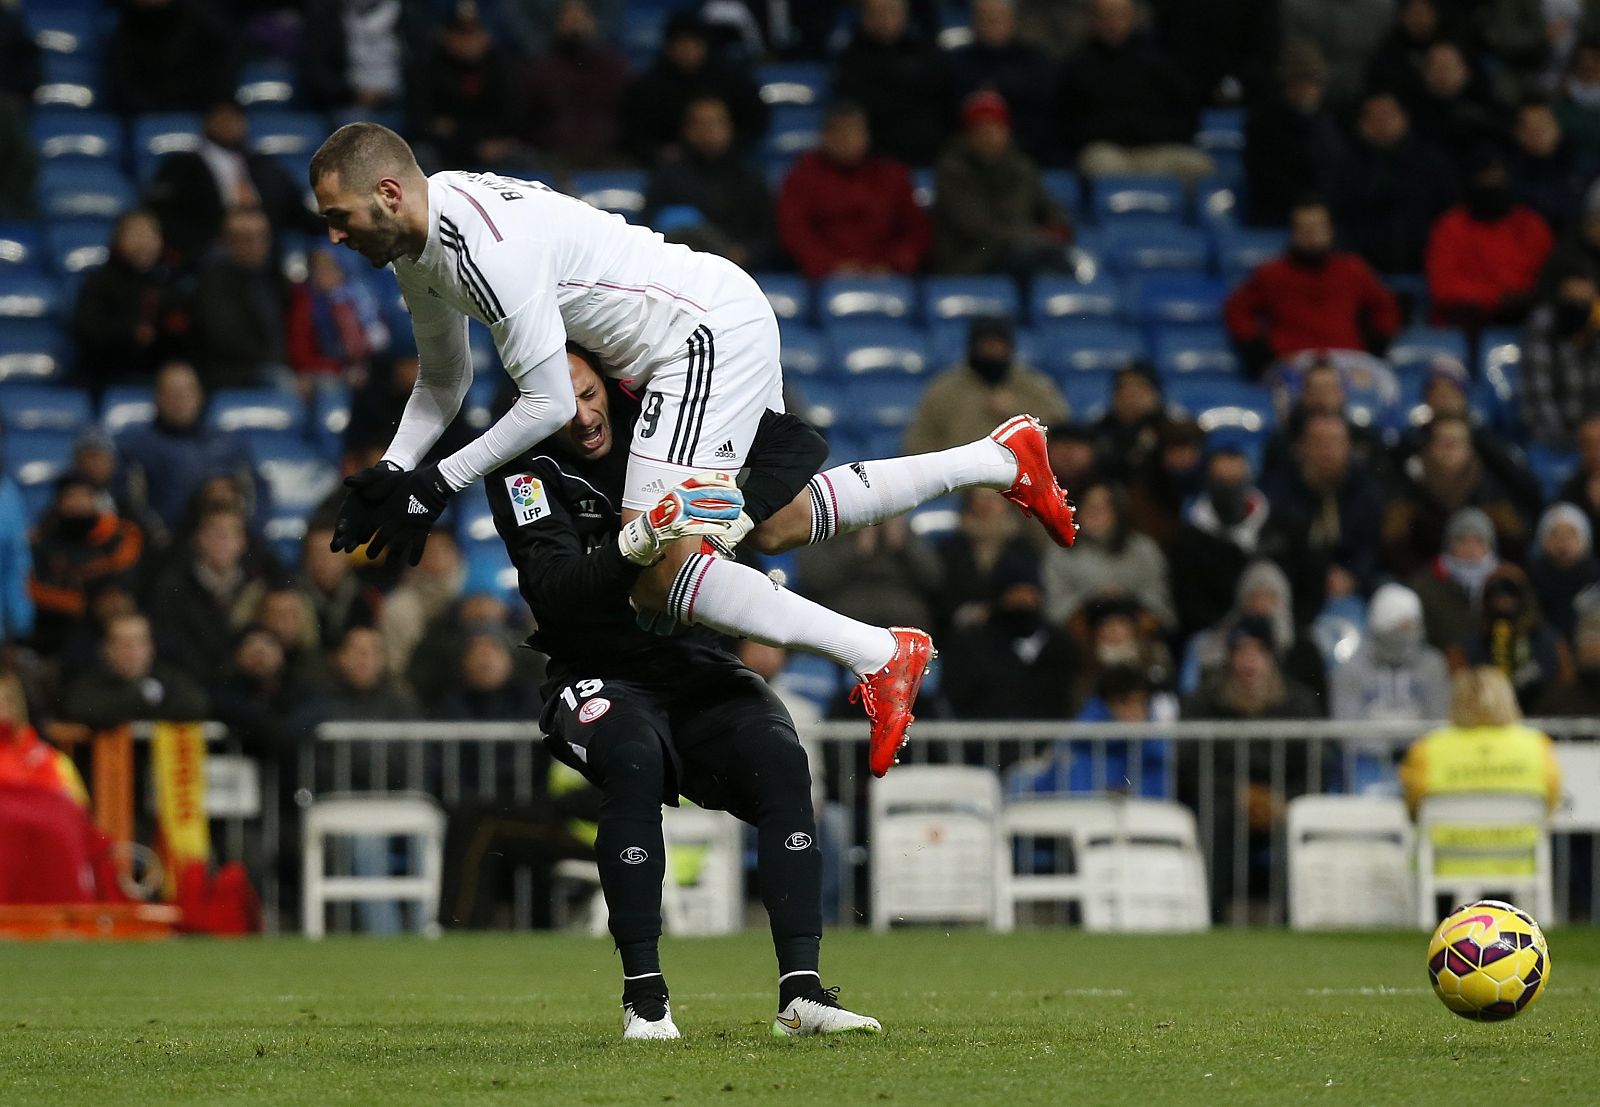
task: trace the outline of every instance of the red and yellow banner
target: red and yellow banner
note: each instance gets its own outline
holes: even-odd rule
[[[205,807],[205,743],[201,726],[193,723],[156,723],[153,729],[151,744],[158,828],[166,876],[165,896],[170,900],[176,897],[178,875],[192,862],[207,863],[210,855],[209,827]]]

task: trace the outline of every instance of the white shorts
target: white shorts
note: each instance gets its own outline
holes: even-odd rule
[[[784,411],[778,323],[769,303],[753,280],[740,273],[747,285],[709,311],[678,352],[655,364],[641,398],[641,412],[633,433],[622,505],[642,512],[655,505],[668,490],[695,473],[710,471],[737,473],[742,467],[765,410]]]

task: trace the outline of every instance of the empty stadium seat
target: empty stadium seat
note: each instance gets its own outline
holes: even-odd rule
[[[273,511],[278,514],[309,515],[338,484],[339,476],[337,468],[322,456],[313,445],[296,434],[267,431],[252,431],[246,434],[246,440],[257,471],[268,488]]]
[[[818,310],[825,324],[838,320],[876,318],[895,320],[910,320],[915,317],[917,306],[917,288],[912,278],[899,276],[861,277],[835,276],[821,281],[817,290]]]
[[[26,23],[35,43],[47,56],[51,54],[88,59],[96,58],[100,55],[103,36],[99,18],[99,12],[56,2],[45,4],[37,1],[27,6]]]
[[[1211,108],[1202,111],[1198,128],[1194,137],[1194,145],[1214,155],[1220,151],[1236,152],[1244,149],[1244,111],[1240,108]]]
[[[26,269],[43,267],[44,259],[41,237],[37,225],[30,223],[0,223],[0,269],[14,266]]]
[[[1069,406],[1074,422],[1096,422],[1105,412],[1109,404],[1113,375],[1112,370],[1090,370],[1074,370],[1056,377],[1057,382]]]
[[[1216,426],[1237,424],[1245,429],[1270,428],[1273,421],[1273,408],[1270,390],[1264,385],[1240,379],[1197,373],[1169,378],[1164,383],[1164,392],[1169,405],[1193,417],[1206,429]]]
[[[828,68],[825,64],[812,62],[789,62],[764,65],[759,68],[757,75],[761,99],[768,105],[801,105],[805,106],[821,104],[825,99],[829,82]]]
[[[930,322],[942,320],[966,320],[980,316],[1005,316],[1015,319],[1020,313],[1020,301],[1015,283],[1011,278],[1003,276],[928,277],[923,284],[923,297],[925,316]]]
[[[807,409],[801,414],[816,427],[826,430],[840,425],[840,417],[848,403],[847,393],[848,383],[847,379],[831,376],[820,376],[806,379],[799,389]]]
[[[1201,273],[1207,270],[1210,246],[1204,233],[1194,228],[1181,225],[1130,219],[1112,223],[1105,228],[1102,240],[1107,261],[1119,273],[1124,275],[1171,271]]]
[[[1221,375],[1238,374],[1239,365],[1226,332],[1221,326],[1189,325],[1159,327],[1155,330],[1152,347],[1153,360],[1161,374],[1209,373]]]
[[[132,122],[130,143],[136,174],[142,180],[148,180],[154,173],[161,160],[170,154],[197,151],[201,142],[201,123],[199,115],[192,113],[153,113],[135,117]]]
[[[1287,246],[1287,230],[1271,228],[1245,228],[1232,226],[1215,230],[1215,243],[1219,269],[1225,279],[1231,282],[1242,279],[1258,266],[1283,254]]]
[[[87,395],[80,389],[27,383],[0,386],[0,422],[9,430],[33,431],[44,430],[76,433],[89,424],[92,410]]]
[[[124,153],[124,128],[121,119],[107,113],[62,109],[41,109],[34,114],[31,131],[40,159],[46,161],[65,158],[106,159],[120,163]]]
[[[792,322],[808,322],[812,314],[812,288],[804,277],[792,274],[757,274],[756,279],[778,319],[786,325]]]
[[[1205,275],[1182,273],[1160,273],[1131,278],[1128,282],[1129,299],[1136,319],[1146,326],[1169,325],[1221,324],[1226,290],[1221,281]]]
[[[1114,279],[1101,271],[1092,280],[1082,281],[1073,276],[1047,275],[1034,278],[1030,292],[1030,317],[1036,324],[1055,319],[1097,319],[1112,321],[1122,314],[1122,286]]]
[[[1072,170],[1042,170],[1041,178],[1047,192],[1071,214],[1075,222],[1081,218],[1083,203],[1081,181]]]
[[[936,175],[934,170],[927,168],[918,168],[911,171],[914,201],[923,209],[928,209],[932,207],[936,198]]]
[[[0,381],[39,381],[57,378],[65,374],[68,363],[68,350],[65,333],[52,321],[41,319],[0,319]]]
[[[61,293],[57,283],[45,274],[35,271],[8,268],[0,270],[0,320],[42,319],[60,316],[63,308]]]
[[[919,375],[928,368],[928,351],[923,333],[910,325],[880,320],[840,322],[831,329],[830,337],[839,361],[850,375],[879,372]]]
[[[133,184],[121,170],[108,162],[77,162],[70,164],[48,162],[40,167],[36,189],[39,206],[43,214],[52,219],[93,218],[114,218],[136,204],[137,196]]]
[[[71,466],[75,433],[58,430],[7,431],[3,445],[6,470],[25,491],[46,487]]]
[[[101,65],[99,60],[78,53],[70,54],[47,51],[41,57],[42,80],[33,93],[34,104],[41,108],[92,109],[101,99]]]
[[[574,194],[594,207],[619,214],[631,221],[636,221],[644,209],[647,178],[643,172],[632,170],[614,170],[576,173],[571,180]]]
[[[312,434],[323,455],[331,460],[335,460],[339,457],[344,434],[350,422],[351,396],[348,386],[340,384],[320,387],[312,394]]]
[[[102,397],[100,418],[102,425],[109,434],[117,435],[130,428],[143,426],[153,422],[155,413],[153,388],[145,385],[127,385],[107,387]]]
[[[1243,214],[1243,189],[1239,183],[1231,178],[1218,175],[1210,175],[1197,182],[1194,189],[1196,218],[1201,225],[1218,232],[1237,229]]]
[[[247,108],[256,108],[272,106],[287,107],[297,98],[297,77],[293,66],[280,62],[272,61],[251,63],[243,68],[235,95],[239,104]]]
[[[113,221],[105,219],[74,219],[55,221],[48,226],[49,256],[53,269],[64,275],[79,275],[104,264],[109,258]]]
[[[787,324],[781,328],[780,362],[786,375],[809,377],[834,373],[836,369],[833,352],[826,336],[816,329],[796,324]]]
[[[1575,452],[1555,449],[1537,442],[1527,445],[1526,456],[1530,468],[1539,482],[1546,501],[1550,502],[1559,498],[1561,487],[1578,471],[1579,459]]]
[[[874,374],[851,378],[846,387],[846,406],[839,419],[839,424],[869,433],[878,429],[889,428],[902,432],[911,419],[920,396],[920,381],[897,375]]]
[[[1403,330],[1395,337],[1387,353],[1387,359],[1399,375],[1426,373],[1428,362],[1441,354],[1453,357],[1465,365],[1468,358],[1467,342],[1459,331],[1440,328],[1412,327]]]
[[[1075,372],[1117,369],[1133,359],[1147,356],[1145,343],[1137,331],[1127,325],[1093,320],[1056,320],[1037,327],[1040,366],[1060,378]]]
[[[291,155],[309,157],[320,145],[328,133],[326,121],[322,116],[314,113],[279,110],[262,110],[249,112],[249,140],[251,149],[256,153],[279,156]]]
[[[1105,222],[1129,218],[1149,219],[1158,218],[1180,222],[1184,215],[1185,201],[1184,186],[1176,177],[1142,174],[1101,175],[1092,182],[1091,193],[1093,210],[1098,221]]]
[[[791,159],[815,147],[819,143],[823,114],[821,107],[809,104],[779,103],[771,109],[765,149],[770,159],[782,158]]]
[[[304,425],[304,408],[296,393],[270,388],[233,388],[217,390],[212,396],[207,411],[208,423],[215,429],[225,431],[263,431],[300,433]]]

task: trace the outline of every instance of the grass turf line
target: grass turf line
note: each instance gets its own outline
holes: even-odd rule
[[[559,935],[448,936],[443,941],[358,939],[0,946],[0,1001],[6,1022],[0,1052],[0,1104],[615,1104],[672,1103],[985,1104],[1425,1104],[1460,1098],[1531,1105],[1593,1102],[1600,1083],[1600,931],[1553,934],[1553,984],[1532,1010],[1507,1024],[1477,1025],[1450,1015],[1427,990],[1423,934],[1315,935],[1230,931],[1185,937],[1101,936],[1051,929],[998,936],[976,931],[830,934],[824,943],[824,982],[842,985],[845,1004],[882,1019],[883,1037],[774,1042],[767,1034],[776,1008],[771,948],[764,934],[666,942],[663,950],[683,1043],[621,1043],[618,964],[607,942]]]

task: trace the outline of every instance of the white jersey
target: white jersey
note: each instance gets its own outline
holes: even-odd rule
[[[392,263],[420,346],[438,351],[441,340],[454,346],[449,360],[466,357],[466,316],[488,325],[505,369],[516,380],[571,341],[595,353],[610,374],[636,383],[650,378],[656,361],[676,354],[722,293],[728,261],[665,242],[661,235],[536,182],[488,174],[447,171],[429,177],[429,237],[419,259],[401,258]]]

